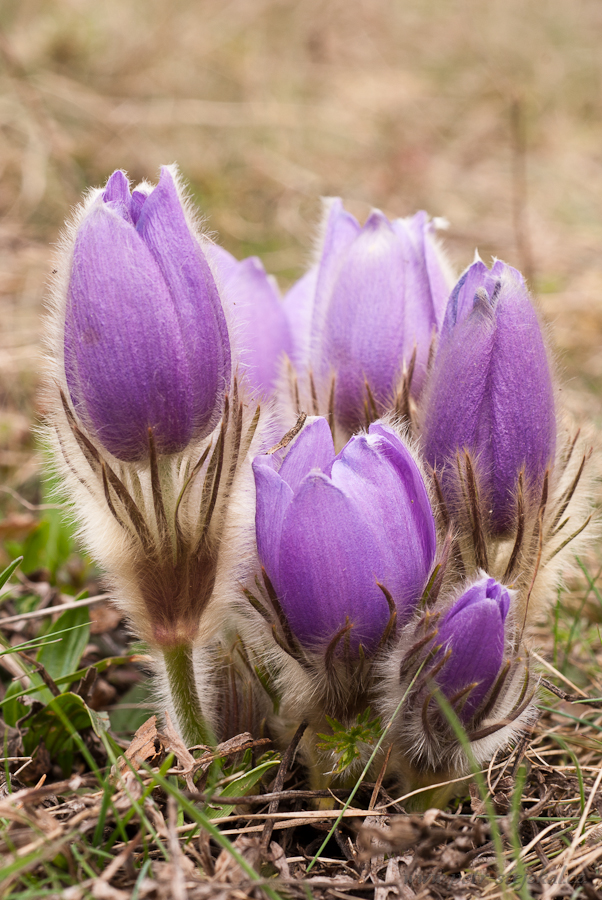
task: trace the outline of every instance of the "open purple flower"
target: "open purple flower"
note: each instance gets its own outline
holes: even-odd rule
[[[116,171],[78,226],[72,256],[65,315],[64,358],[67,385],[78,418],[106,449],[123,461],[141,460],[149,456],[149,432],[151,428],[158,453],[171,454],[183,450],[192,440],[208,435],[219,419],[230,378],[230,347],[224,314],[211,270],[188,223],[171,170],[164,167],[157,187],[131,193],[124,173]]]
[[[293,323],[294,354],[300,375],[309,370],[314,379],[322,406],[327,402],[334,376],[335,415],[344,428],[352,431],[366,422],[365,403],[374,401],[380,413],[393,406],[403,372],[416,352],[416,363],[411,385],[412,395],[418,395],[424,383],[429,350],[433,336],[440,326],[449,291],[443,269],[432,237],[433,226],[422,212],[409,219],[388,220],[380,211],[374,210],[363,227],[344,208],[337,198],[328,209],[322,253],[317,266],[285,298],[286,311]]]
[[[258,456],[253,461],[257,499],[256,528],[259,557],[274,588],[294,636],[307,649],[321,650],[349,622],[352,626],[349,645],[356,653],[360,643],[368,652],[377,645],[391,614],[380,584],[390,593],[401,621],[405,621],[418,604],[434,563],[436,544],[435,526],[427,492],[418,468],[407,448],[392,429],[381,423],[371,424],[368,435],[356,435],[336,457],[328,422],[322,418],[310,419],[284,456]]]
[[[466,723],[477,711],[499,676],[504,660],[505,638],[505,624],[510,605],[510,595],[507,589],[492,578],[484,577],[468,588],[454,604],[441,621],[435,641],[442,646],[435,658],[435,663],[449,653],[449,657],[436,677],[437,683],[448,699],[453,700],[466,689],[472,687],[460,700],[458,708],[461,720]]]
[[[291,357],[292,343],[289,325],[274,277],[267,275],[259,257],[251,257],[239,261],[221,247],[212,244],[208,249],[208,256],[219,276],[222,288],[222,299],[226,307],[230,309],[232,320],[239,328],[240,351],[237,357],[246,370],[250,384],[262,397],[269,397],[274,391],[278,378],[282,359],[285,354]]]
[[[477,261],[464,273],[450,297],[433,368],[425,410],[423,433],[425,456],[432,466],[443,469],[444,487],[458,451],[467,450],[478,460],[479,473],[491,508],[491,524],[495,532],[504,532],[512,526],[519,473],[523,471],[528,489],[536,495],[541,489],[545,471],[554,461],[556,430],[553,387],[548,359],[538,320],[530,301],[525,283],[519,272],[498,260],[490,271],[481,261]]]

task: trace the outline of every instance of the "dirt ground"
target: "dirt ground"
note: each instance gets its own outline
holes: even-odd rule
[[[594,0],[492,0],[486,4],[473,0],[352,0],[230,0],[134,0],[97,3],[87,0],[7,0],[0,9],[0,374],[3,412],[0,433],[0,463],[14,485],[32,476],[27,432],[33,409],[43,327],[40,312],[53,246],[65,217],[87,186],[102,183],[114,168],[123,167],[134,179],[155,178],[160,164],[177,161],[215,237],[239,257],[257,252],[285,289],[309,260],[322,195],[341,195],[360,219],[375,205],[393,216],[410,214],[420,207],[450,222],[443,240],[458,272],[471,261],[476,247],[486,261],[494,254],[524,270],[534,289],[560,355],[569,407],[584,419],[600,424],[602,298],[602,7]]]

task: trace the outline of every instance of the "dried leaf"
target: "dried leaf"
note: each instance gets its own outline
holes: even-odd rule
[[[125,759],[121,758],[118,762],[118,774],[123,775],[129,768],[126,759],[137,772],[142,763],[147,761],[154,762],[160,757],[163,747],[162,741],[156,726],[157,717],[154,715],[139,727],[124,754]]]
[[[250,733],[246,732],[238,735],[218,745],[215,751],[206,753],[198,760],[195,760],[195,766],[204,772],[208,769],[212,761],[218,758],[226,757],[243,752],[250,747],[254,747],[272,742],[268,739],[262,739],[255,741]]]
[[[169,712],[165,711],[166,726],[164,732],[158,735],[166,751],[174,753],[181,769],[176,773],[185,779],[188,790],[194,791],[195,787],[192,775],[196,761],[180,737],[173,725]]]
[[[111,631],[117,627],[123,618],[122,612],[118,609],[116,605],[110,602],[98,604],[90,608],[90,634],[102,634],[106,632]]]
[[[214,877],[216,882],[228,882],[233,884],[248,883],[248,877],[233,858],[229,852],[223,849],[216,860]],[[258,871],[261,857],[261,842],[259,838],[254,836],[240,835],[234,842],[234,846],[249,864]]]
[[[474,815],[484,815],[486,811],[485,803],[481,800],[479,790],[476,784],[472,783],[469,786],[469,791],[471,799],[471,808]]]

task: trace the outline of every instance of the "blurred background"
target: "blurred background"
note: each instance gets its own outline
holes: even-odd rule
[[[101,184],[114,168],[125,168],[132,179],[155,179],[161,163],[178,162],[211,232],[237,257],[258,253],[284,289],[301,273],[310,256],[322,195],[341,195],[360,220],[376,205],[390,216],[408,215],[421,208],[450,222],[443,240],[458,273],[471,261],[476,247],[487,262],[494,254],[522,269],[536,292],[560,357],[569,405],[581,418],[601,424],[602,236],[602,3],[594,0],[281,0],[0,0],[0,482],[33,497],[40,478],[30,424],[40,412],[36,391],[42,354],[44,286],[60,226],[87,186]],[[12,537],[23,508],[17,505],[2,525]]]

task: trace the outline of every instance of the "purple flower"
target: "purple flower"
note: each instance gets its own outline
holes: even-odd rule
[[[367,651],[375,647],[389,620],[389,608],[379,582],[390,592],[402,621],[406,620],[419,601],[433,565],[436,547],[435,527],[429,499],[419,470],[407,448],[391,428],[375,422],[367,435],[356,435],[336,457],[330,430],[324,417],[309,420],[284,457],[260,456],[253,460],[257,499],[256,528],[259,557],[273,585],[294,636],[307,648],[322,649],[348,621],[353,624],[350,641],[356,652],[360,642]]]
[[[554,461],[556,429],[553,388],[546,350],[536,314],[530,302],[526,285],[520,273],[498,260],[490,270],[478,260],[463,274],[449,300],[428,392],[423,430],[425,456],[432,466],[452,468],[457,451],[468,450],[478,459],[478,467],[491,509],[491,523],[494,531],[502,533],[512,527],[518,476],[522,469],[530,492],[539,493],[545,471]]]
[[[75,236],[65,311],[64,359],[67,385],[77,416],[104,447],[120,459],[130,461],[148,458],[150,428],[159,453],[170,454],[183,450],[192,440],[208,435],[218,421],[230,378],[230,347],[224,314],[210,268],[189,225],[170,169],[162,168],[159,184],[151,191],[130,191],[125,175],[118,170],[111,176],[103,193],[88,207]]]
[[[418,356],[411,387],[413,395],[418,395],[424,383],[429,350],[433,336],[441,324],[449,289],[432,237],[433,226],[422,211],[410,219],[390,221],[379,211],[373,211],[363,227],[343,208],[338,198],[329,206],[322,252],[316,270],[310,272],[285,300],[285,306],[294,326],[295,356],[313,376],[323,405],[329,397],[331,378],[335,378],[335,413],[339,422],[349,431],[365,423],[365,404],[370,394],[381,412],[393,406],[404,367],[409,365],[415,349]]]
[[[211,245],[208,249],[208,256],[219,276],[222,288],[222,298],[225,306],[231,310],[232,320],[239,328],[240,351],[237,357],[246,369],[251,386],[263,397],[269,397],[275,389],[284,353],[290,357],[292,352],[292,340],[289,326],[274,278],[267,275],[259,258],[252,257],[239,261],[218,245]]]
[[[309,364],[312,335],[312,327],[313,307],[318,271],[318,267],[314,266],[305,273],[289,290],[283,299],[283,306],[290,330],[292,342],[291,359],[300,372]]]
[[[448,660],[436,677],[437,682],[447,698],[451,699],[470,685],[476,685],[465,695],[463,705],[458,706],[460,718],[465,724],[476,713],[498,677],[504,660],[505,638],[505,624],[510,604],[510,595],[507,589],[492,578],[484,577],[467,589],[442,619],[435,642],[441,646],[435,661],[450,653]]]

